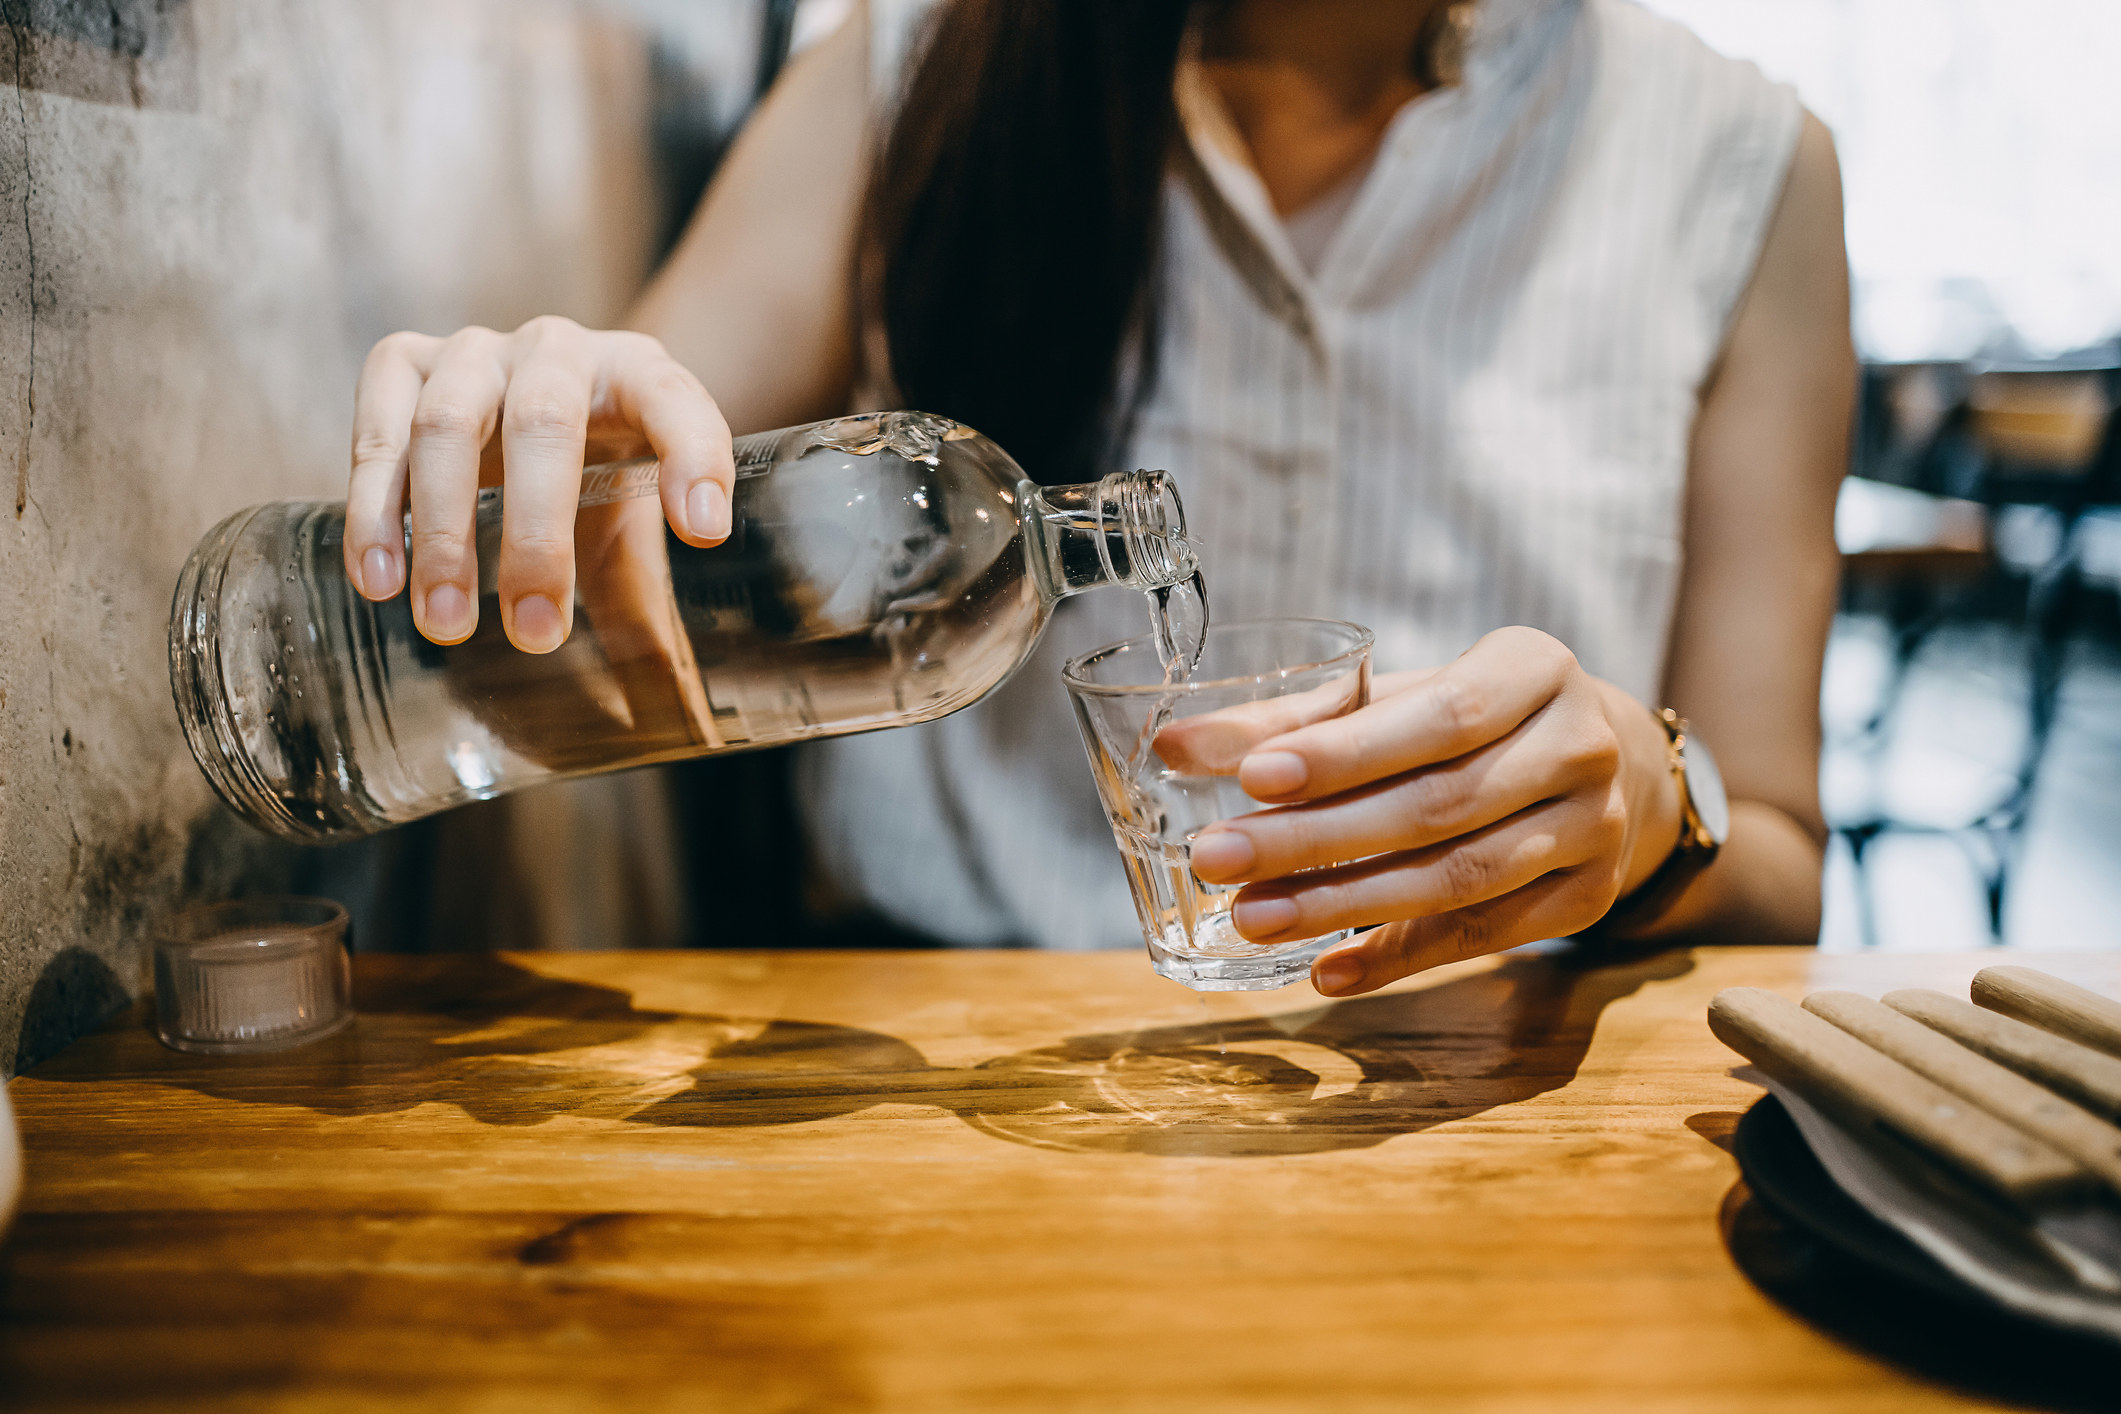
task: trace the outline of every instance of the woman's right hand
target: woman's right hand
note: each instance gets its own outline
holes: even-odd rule
[[[721,413],[698,379],[645,333],[588,330],[566,318],[542,316],[507,334],[473,326],[444,338],[408,332],[390,335],[372,349],[358,383],[344,550],[346,573],[371,601],[392,598],[406,586],[404,511],[411,509],[410,603],[419,632],[439,645],[463,642],[477,627],[479,595],[474,530],[477,491],[484,484],[506,484],[497,594],[508,639],[522,651],[549,653],[568,638],[575,598],[575,517],[585,459],[612,460],[652,452],[660,461],[661,508],[673,531],[690,545],[715,546],[729,534],[734,470],[731,436]]]

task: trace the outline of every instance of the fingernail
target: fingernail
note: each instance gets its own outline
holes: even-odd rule
[[[1241,900],[1235,905],[1234,918],[1238,931],[1247,938],[1266,938],[1282,933],[1296,924],[1300,911],[1294,901],[1284,898],[1267,898],[1255,900]]]
[[[1240,765],[1239,780],[1242,788],[1254,797],[1284,795],[1301,790],[1308,780],[1308,766],[1301,756],[1288,752],[1265,752],[1247,756]]]
[[[381,600],[394,596],[399,588],[396,563],[393,557],[381,547],[370,547],[362,561],[362,591],[367,598]]]
[[[1206,880],[1209,876],[1224,877],[1236,874],[1251,865],[1257,854],[1249,837],[1241,831],[1225,829],[1211,829],[1197,836],[1191,846],[1190,856],[1194,873]]]
[[[718,540],[728,536],[731,524],[730,503],[719,483],[709,480],[695,485],[688,495],[686,507],[688,524],[695,538],[706,540]]]
[[[467,637],[475,626],[474,612],[469,599],[462,589],[454,585],[444,584],[431,589],[425,594],[420,626],[424,635],[435,641],[455,642]]]
[[[558,648],[564,639],[565,627],[561,612],[552,599],[541,595],[526,595],[515,602],[512,618],[512,639],[520,649],[533,653],[546,653]]]
[[[1314,969],[1314,986],[1319,992],[1329,995],[1341,994],[1358,987],[1363,980],[1365,968],[1353,953],[1343,952],[1329,955],[1319,960]]]

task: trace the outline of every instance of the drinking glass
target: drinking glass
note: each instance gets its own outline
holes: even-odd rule
[[[1179,681],[1165,671],[1152,636],[1111,645],[1069,660],[1063,673],[1105,810],[1119,847],[1153,966],[1158,973],[1201,991],[1269,990],[1304,979],[1317,955],[1347,935],[1343,932],[1257,945],[1238,935],[1230,912],[1239,886],[1207,884],[1193,875],[1191,843],[1206,825],[1260,808],[1237,784],[1238,763],[1254,745],[1280,733],[1349,713],[1368,703],[1371,631],[1352,623],[1312,618],[1274,618],[1213,625],[1191,673]]]

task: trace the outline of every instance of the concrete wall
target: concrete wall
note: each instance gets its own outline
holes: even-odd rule
[[[643,278],[661,222],[649,162],[650,49],[637,27],[609,10],[536,0],[0,0],[0,439],[0,1071],[37,1060],[141,988],[149,920],[187,896],[215,896],[292,876],[290,853],[241,828],[210,797],[184,747],[170,707],[164,649],[168,597],[182,559],[205,529],[243,503],[342,492],[354,374],[369,343],[395,327],[509,326],[540,310],[609,321]]]

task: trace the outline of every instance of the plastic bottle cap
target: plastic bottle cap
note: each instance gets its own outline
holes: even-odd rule
[[[283,1050],[335,1032],[351,1021],[350,971],[346,947],[348,914],[338,903],[318,898],[282,897],[238,901],[190,909],[168,921],[155,942],[155,990],[159,1037],[172,1048],[213,1055]]]

